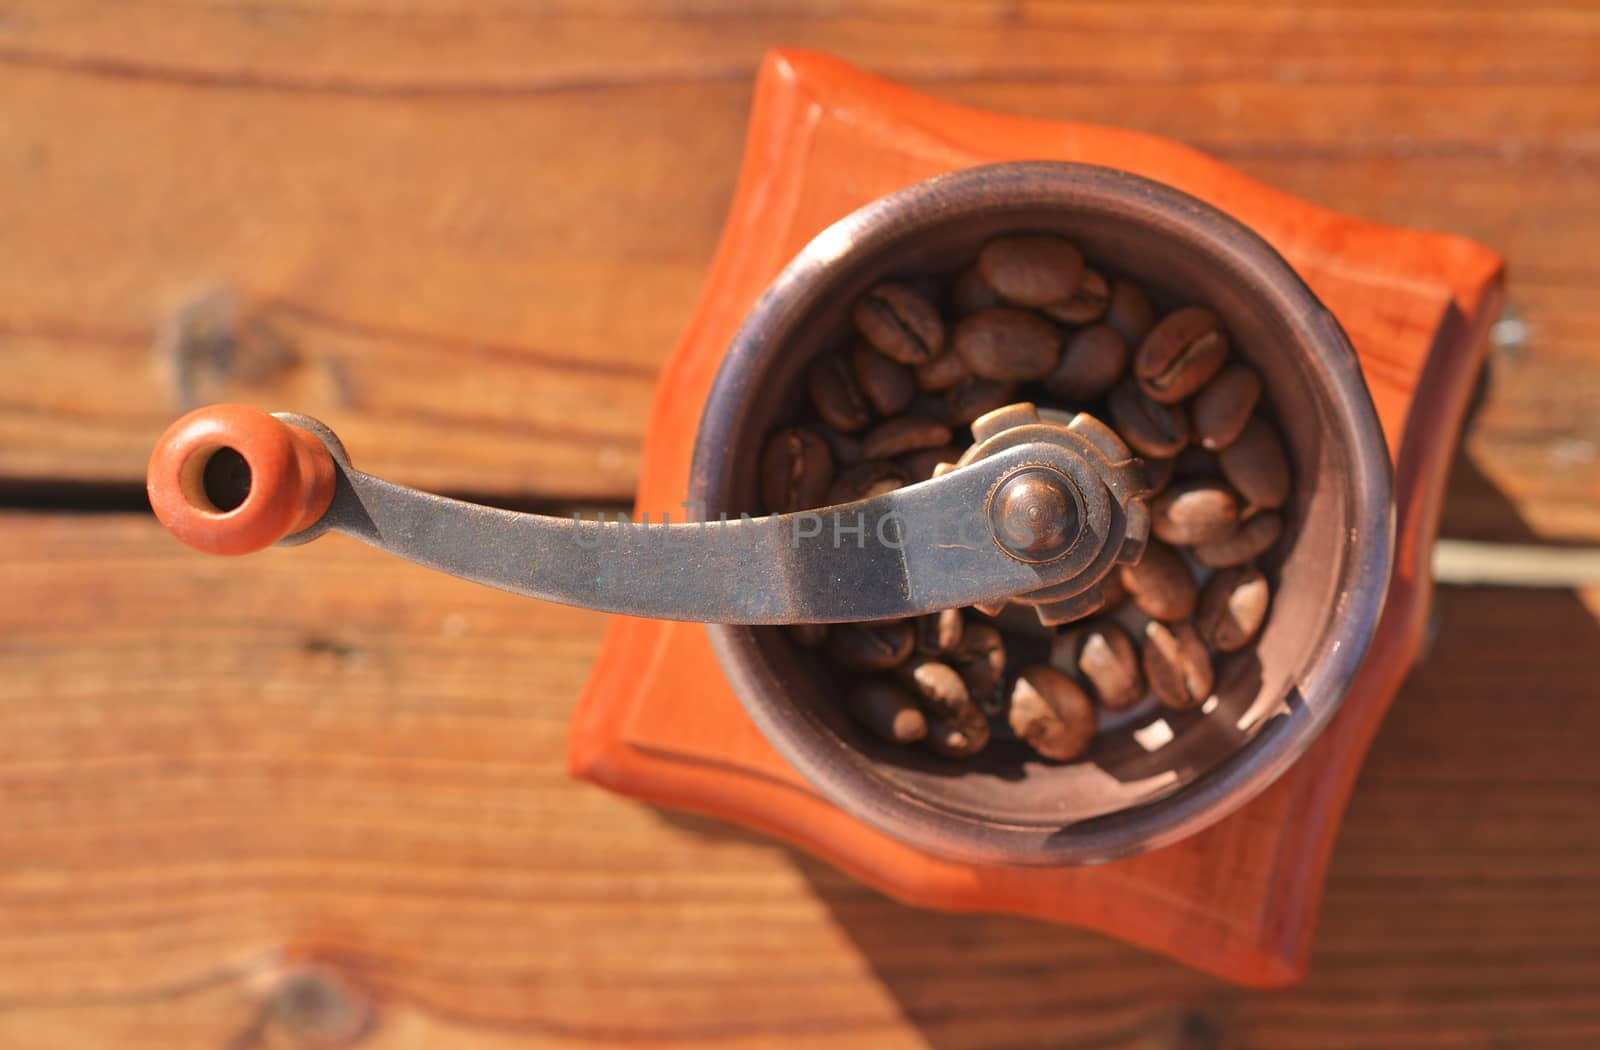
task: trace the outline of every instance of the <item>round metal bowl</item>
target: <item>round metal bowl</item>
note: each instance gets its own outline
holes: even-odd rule
[[[1098,862],[1162,845],[1210,825],[1261,791],[1302,754],[1333,715],[1361,662],[1377,624],[1389,577],[1393,542],[1391,474],[1385,443],[1354,352],[1338,324],[1283,259],[1257,235],[1222,212],[1169,187],[1119,171],[1073,164],[1030,162],[981,167],[937,177],[873,202],[819,234],[778,276],[737,333],[715,381],[698,434],[689,495],[716,513],[758,512],[756,465],[765,434],[800,414],[806,365],[848,335],[850,305],[868,286],[889,277],[952,273],[971,260],[985,240],[1008,231],[1051,231],[1069,237],[1103,273],[1135,279],[1166,304],[1205,303],[1223,318],[1237,351],[1259,371],[1296,472],[1284,537],[1265,566],[1277,582],[1271,613],[1256,646],[1218,661],[1216,696],[1198,711],[1179,713],[1150,709],[1105,725],[1087,757],[1068,764],[1039,759],[1019,741],[998,738],[968,761],[945,760],[918,747],[892,746],[862,731],[842,712],[827,672],[779,628],[708,627],[722,666],[754,722],[779,751],[828,799],[890,835],[931,853],[968,861],[1045,865]]]

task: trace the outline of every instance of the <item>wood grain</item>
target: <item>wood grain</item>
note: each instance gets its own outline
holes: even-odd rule
[[[1333,864],[1310,979],[1288,993],[1242,992],[1101,936],[1019,920],[912,911],[786,849],[709,822],[658,813],[566,778],[564,722],[600,638],[601,617],[544,606],[400,566],[340,537],[242,560],[209,559],[177,547],[147,517],[4,514],[0,528],[0,827],[0,1046],[224,1046],[259,1022],[283,974],[324,965],[374,1010],[364,1047],[776,1046],[1421,1048],[1582,1047],[1600,1037],[1600,921],[1590,892],[1600,870],[1591,817],[1600,777],[1589,753],[1600,722],[1591,694],[1600,666],[1599,593],[1476,591],[1443,591],[1434,654],[1395,707],[1359,782]],[[298,1046],[294,1026],[269,1013],[257,1046]]]
[[[1544,533],[1571,539],[1600,534],[1600,512],[1582,495],[1600,485],[1600,363],[1583,291],[1593,285],[1600,91],[1600,9],[1570,5],[1315,4],[1262,12],[1226,4],[951,4],[933,19],[896,0],[849,7],[791,3],[468,8],[450,0],[397,4],[99,3],[15,0],[0,26],[0,185],[0,223],[12,248],[0,261],[0,478],[130,482],[140,476],[150,443],[183,400],[158,336],[183,303],[216,288],[238,296],[243,338],[191,365],[196,394],[305,411],[335,424],[364,468],[421,486],[505,496],[628,499],[652,380],[688,313],[731,193],[756,62],[773,43],[813,46],[951,99],[1007,112],[1118,124],[1190,142],[1270,184],[1357,216],[1466,234],[1505,253],[1532,342],[1484,415],[1473,451]],[[283,339],[250,338],[263,324]]]

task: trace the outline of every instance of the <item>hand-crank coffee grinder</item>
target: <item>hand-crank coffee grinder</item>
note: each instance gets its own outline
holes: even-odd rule
[[[362,473],[325,423],[226,404],[194,411],[166,431],[149,465],[149,496],[164,525],[192,547],[225,555],[310,541],[331,530],[432,568],[525,595],[645,618],[617,620],[574,730],[574,768],[625,791],[754,823],[804,844],[902,897],[925,904],[1021,912],[1095,925],[1245,982],[1282,983],[1303,969],[1309,922],[1339,804],[1368,737],[1419,643],[1428,583],[1418,553],[1430,539],[1449,444],[1436,436],[1458,420],[1495,289],[1498,259],[1466,242],[1361,224],[1299,204],[1174,145],[1126,132],[1012,120],[932,102],[815,55],[776,54],[763,70],[745,173],[711,286],[686,337],[666,369],[647,447],[640,510],[700,509],[695,520],[639,527],[503,511],[415,491]],[[908,758],[841,722],[807,656],[763,625],[874,620],[1008,600],[1033,606],[1044,623],[1066,622],[1097,608],[1106,576],[1141,555],[1149,527],[1144,464],[1102,420],[1015,404],[978,419],[971,448],[929,481],[809,514],[757,515],[756,453],[812,360],[845,331],[851,302],[886,277],[956,267],[996,234],[1055,232],[1178,300],[1211,303],[1267,387],[1299,480],[1276,573],[1281,580],[1253,674],[1200,717],[1156,735],[1141,725],[1079,763],[981,759],[958,774],[936,756]],[[755,301],[774,243],[805,244]],[[651,667],[626,690],[606,670],[611,660]],[[714,651],[718,677],[681,689]],[[767,742],[738,731],[734,695]],[[1329,726],[1346,728],[1280,779]],[[849,213],[818,233],[814,216]],[[1078,866],[1143,853],[1105,868]]]

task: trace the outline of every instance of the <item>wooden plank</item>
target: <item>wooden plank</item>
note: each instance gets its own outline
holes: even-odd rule
[[[1600,220],[1593,191],[1600,93],[1576,88],[1600,78],[1600,12],[1561,4],[1487,5],[1328,3],[1271,12],[1234,5],[959,5],[930,20],[891,0],[843,12],[809,3],[696,5],[680,14],[627,3],[526,13],[517,4],[470,10],[448,0],[389,5],[91,4],[20,0],[0,24],[0,184],[17,188],[0,196],[0,355],[0,480],[137,480],[153,436],[181,407],[178,362],[159,336],[185,302],[216,288],[238,297],[234,341],[183,356],[193,396],[304,410],[336,424],[362,466],[413,484],[500,496],[624,500],[632,491],[649,386],[697,292],[733,182],[754,63],[775,42],[817,46],[956,100],[1012,112],[1123,124],[1192,142],[1274,185],[1364,217],[1462,232],[1504,251],[1535,342],[1485,417],[1475,452],[1542,530],[1570,538],[1600,534],[1590,494],[1600,482],[1600,424],[1588,410],[1600,383],[1586,300]]]
[[[1591,1045],[1600,1035],[1600,906],[1600,848],[1590,830],[1600,773],[1589,752],[1600,722],[1591,694],[1600,671],[1600,593],[1444,590],[1433,656],[1396,704],[1361,777],[1332,868],[1310,980],[1285,994],[1240,992],[1094,934],[1024,921],[910,911],[820,865],[747,835],[627,803],[565,777],[565,722],[603,621],[400,566],[342,538],[231,561],[183,551],[144,516],[0,515],[0,930],[0,1045],[126,1048],[207,1045],[293,1045],[295,1011],[262,1014],[284,974],[316,964],[372,1003],[371,1047],[936,1046],[1387,1048]]]

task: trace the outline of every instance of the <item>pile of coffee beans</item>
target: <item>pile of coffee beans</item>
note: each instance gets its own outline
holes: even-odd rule
[[[1045,758],[1066,761],[1083,756],[1108,714],[1158,704],[1177,711],[1197,707],[1212,695],[1218,658],[1248,648],[1265,621],[1273,587],[1256,562],[1278,542],[1293,480],[1283,444],[1265,409],[1261,377],[1234,356],[1219,317],[1201,305],[1182,305],[1160,315],[1139,285],[1092,270],[1072,243],[1054,235],[1013,235],[990,240],[969,267],[947,278],[916,278],[879,284],[852,305],[853,339],[817,360],[808,371],[804,418],[769,435],[760,464],[761,495],[768,513],[787,513],[866,498],[930,478],[940,463],[954,463],[972,440],[967,425],[989,411],[1020,401],[1093,415],[1112,426],[1147,465],[1152,537],[1141,559],[1106,578],[1107,603],[1091,617],[1050,630],[1014,630],[1016,604],[996,618],[966,608],[910,619],[789,629],[796,643],[823,653],[851,715],[881,738],[960,758],[978,753],[998,734],[1013,733]]]

